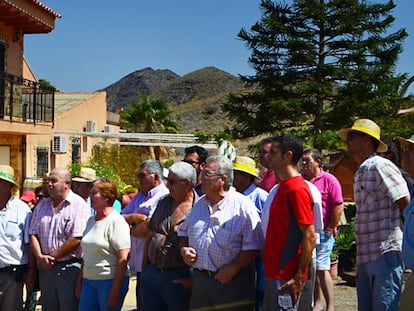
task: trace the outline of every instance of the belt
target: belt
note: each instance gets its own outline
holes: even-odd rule
[[[217,273],[209,270],[201,269],[194,269],[197,271],[202,274],[207,275],[209,277],[213,276]]]
[[[0,272],[9,273],[13,273],[20,270],[21,271],[27,271],[27,264],[23,264],[25,265],[12,265],[1,268],[0,267]]]
[[[81,263],[82,261],[82,259],[78,258],[80,259],[76,258],[72,258],[67,260],[62,261],[58,261],[57,264],[63,264],[63,265],[75,263]]]
[[[162,272],[166,272],[174,270],[185,269],[189,269],[189,267],[188,266],[174,267],[165,267],[155,266],[154,264],[154,266],[158,271]]]
[[[170,268],[164,267],[154,266],[158,271],[162,272],[166,272],[176,269],[174,268]]]

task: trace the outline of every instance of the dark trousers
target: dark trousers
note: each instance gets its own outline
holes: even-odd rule
[[[173,282],[176,280],[191,277],[190,267],[186,267],[167,270],[161,270],[150,264],[145,267],[141,273],[141,311],[181,311],[188,310],[191,292],[180,284]]]
[[[213,274],[194,269],[193,286],[192,294],[190,304],[190,309],[207,308],[223,310],[252,311],[255,305],[255,297],[256,293],[255,288],[255,269],[253,264],[251,266],[243,269],[236,274],[230,282],[226,284],[222,284],[216,281]]]
[[[136,272],[136,286],[135,290],[136,298],[136,310],[139,311],[141,310],[140,290],[140,280],[141,272]]]

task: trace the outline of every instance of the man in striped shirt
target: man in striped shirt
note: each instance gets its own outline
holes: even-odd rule
[[[402,212],[409,202],[410,197],[407,185],[398,168],[389,160],[377,155],[377,152],[385,152],[388,148],[380,139],[380,127],[370,119],[357,119],[351,128],[341,129],[338,134],[346,144],[350,155],[354,157],[357,162],[358,166],[354,179],[354,196],[356,207],[355,229],[357,248],[357,281],[358,307],[359,311],[372,310],[398,310],[398,306],[401,289],[403,267],[401,255],[402,243],[402,223],[401,218]]]

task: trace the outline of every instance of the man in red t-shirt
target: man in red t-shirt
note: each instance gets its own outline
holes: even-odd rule
[[[300,139],[292,135],[274,136],[268,157],[271,171],[275,171],[280,180],[277,192],[270,206],[267,228],[265,235],[264,263],[265,271],[265,287],[264,310],[273,310],[277,306],[282,309],[296,310],[307,274],[307,270],[315,244],[316,239],[314,226],[313,203],[313,197],[309,188],[304,179],[298,171],[297,164],[302,157],[303,147]]]

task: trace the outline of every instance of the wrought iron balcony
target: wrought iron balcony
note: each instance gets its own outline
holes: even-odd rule
[[[0,72],[0,119],[14,121],[19,121],[31,123],[44,122],[52,122],[52,127],[54,120],[54,96],[55,90],[42,87],[39,83],[32,81],[13,75],[4,72]]]

